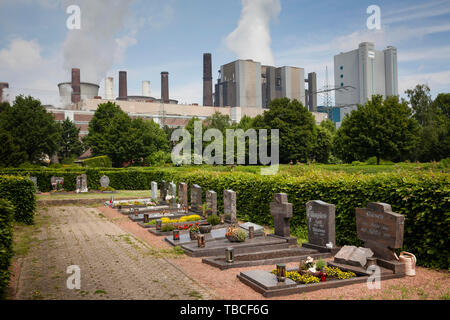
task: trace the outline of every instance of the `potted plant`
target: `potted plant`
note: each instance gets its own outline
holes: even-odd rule
[[[199,224],[197,223],[195,224],[191,224],[189,230],[190,239],[192,240],[196,240],[199,233]]]
[[[209,223],[203,223],[199,225],[199,229],[200,233],[204,234],[209,233],[210,233],[212,229],[212,225]]]
[[[239,227],[232,226],[228,228],[227,231],[225,235],[227,239],[231,242],[243,242],[246,240],[247,236],[247,232],[239,228]]]

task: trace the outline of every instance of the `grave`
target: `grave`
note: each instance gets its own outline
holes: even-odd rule
[[[226,223],[228,223],[232,224],[237,223],[236,210],[236,192],[232,190],[224,190],[224,218]]]
[[[88,192],[87,183],[87,175],[85,174],[81,174],[83,175],[78,175],[76,178],[76,193],[84,193]]]
[[[213,214],[217,215],[217,193],[214,191],[210,190],[206,192],[206,200],[207,208],[206,212],[208,216],[212,215]]]
[[[197,214],[201,215],[203,214],[202,209],[202,189],[199,185],[195,184],[191,185],[191,205],[190,212],[193,214]]]
[[[59,192],[64,191],[63,185],[64,183],[64,177],[58,177],[52,176],[51,179],[52,191],[55,192]]]
[[[104,175],[100,178],[100,184],[103,189],[102,193],[115,193],[118,191],[107,190],[109,186],[110,182],[110,180],[108,176]]]
[[[156,182],[152,181],[151,184],[151,197],[154,202],[157,202],[158,197],[157,194],[158,189],[157,184]]]
[[[35,192],[36,194],[40,194],[41,193],[38,188],[37,181],[37,177],[33,176],[30,176],[29,178],[33,183],[35,188]]]
[[[274,202],[270,202],[270,213],[274,219],[274,234],[270,236],[273,236],[283,238],[291,244],[296,245],[298,241],[294,238],[290,237],[290,226],[289,219],[293,216],[292,208],[292,204],[288,202],[287,194],[283,193],[275,193],[274,196]]]
[[[167,193],[167,189],[166,181],[164,180],[161,181],[160,196],[160,204],[164,205],[167,204],[166,199]]]
[[[176,185],[172,182],[170,183],[169,184],[169,193],[167,198],[169,201],[169,207],[172,208],[178,208],[177,201],[177,190]]]
[[[188,193],[187,184],[182,182],[178,186],[178,202],[181,206],[181,208],[187,208],[188,206]]]
[[[301,247],[316,249],[322,252],[331,252],[334,254],[340,249],[336,247],[335,234],[335,205],[324,202],[320,200],[314,200],[308,202],[306,205],[306,213],[308,233],[308,243],[303,243]]]

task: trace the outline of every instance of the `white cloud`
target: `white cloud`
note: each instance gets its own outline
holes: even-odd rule
[[[37,42],[33,40],[29,41],[24,40],[20,38],[16,38],[10,42],[9,47],[4,49],[0,50],[0,68],[3,72],[8,71],[13,71],[17,72],[26,71],[42,63],[41,50],[40,46]]]
[[[399,76],[399,89],[401,94],[406,90],[414,87],[418,84],[427,84],[431,88],[433,92],[440,92],[444,91],[448,92],[450,84],[450,70],[446,70],[442,71],[429,73],[419,73],[403,75]]]
[[[384,10],[381,12],[385,15],[382,15],[382,20],[384,24],[389,24],[402,22],[433,17],[444,15],[450,12],[450,6],[449,8],[450,1],[445,0],[443,1],[439,1],[429,2],[413,6],[407,6],[401,9],[388,11],[387,14],[384,14]]]

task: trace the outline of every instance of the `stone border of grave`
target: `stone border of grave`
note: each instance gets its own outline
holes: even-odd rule
[[[297,248],[289,248],[285,249],[274,250],[244,254],[239,254],[234,256],[234,261],[230,263],[226,261],[225,255],[212,257],[203,258],[201,262],[223,270],[234,268],[239,268],[263,265],[274,265],[278,263],[296,262],[301,260],[302,258],[311,257],[315,259],[321,259],[330,258],[333,254],[325,252],[321,252],[317,253],[317,251],[313,249]],[[242,261],[243,258],[247,259]]]
[[[277,277],[269,271],[257,270],[252,270],[248,271],[242,272],[236,276],[241,282],[247,285],[257,292],[262,294],[266,298],[281,296],[285,296],[299,293],[315,291],[323,289],[336,288],[359,283],[367,282],[369,276],[365,274],[356,273],[357,276],[353,278],[340,280],[328,280],[328,281],[311,284],[298,284],[287,278],[285,282],[278,282]],[[386,274],[381,273],[380,281],[403,277],[405,274],[394,274],[396,273]],[[294,271],[298,271],[298,269],[290,269],[286,272]],[[347,270],[343,269],[341,270],[345,271]]]

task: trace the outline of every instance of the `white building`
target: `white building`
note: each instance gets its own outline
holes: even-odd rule
[[[382,51],[376,51],[372,42],[364,42],[359,44],[359,48],[351,51],[334,56],[334,78],[336,87],[348,87],[343,90],[335,90],[335,103],[337,107],[341,107],[341,122],[346,114],[356,109],[357,104],[363,104],[369,100],[374,95],[379,94],[385,97],[394,95],[398,95],[397,51],[395,47],[389,46]],[[338,128],[341,123],[336,123]]]

